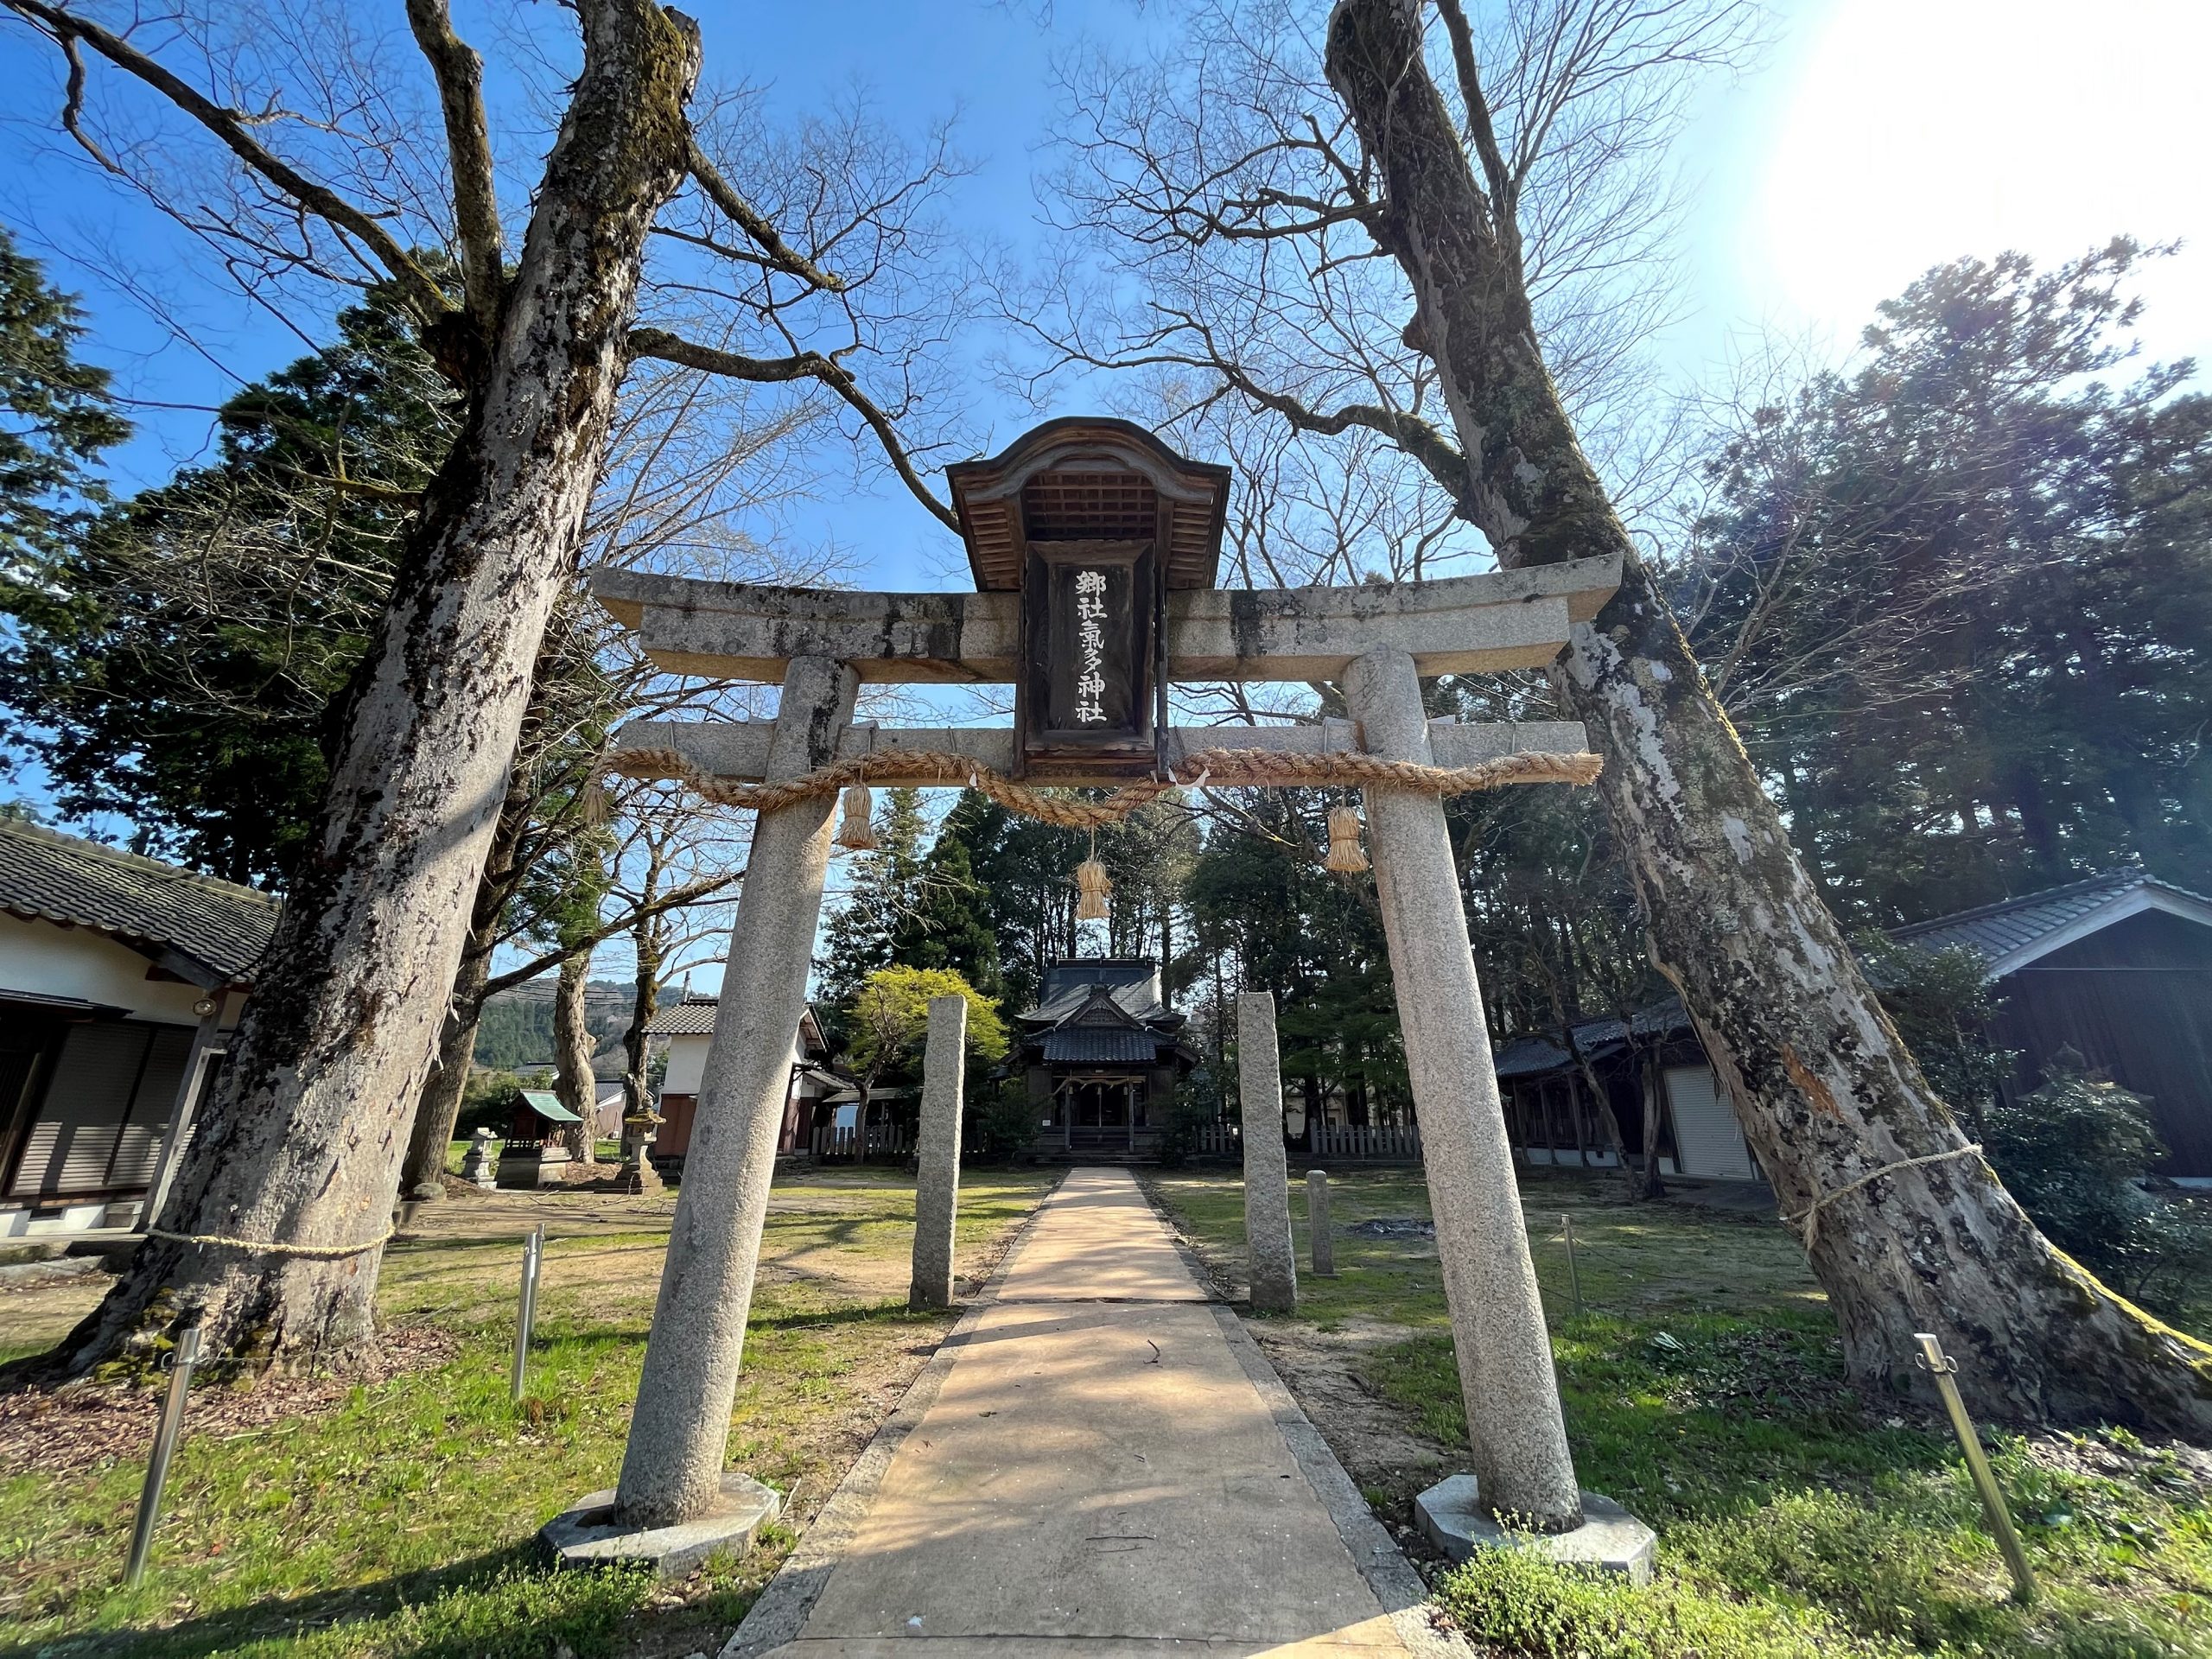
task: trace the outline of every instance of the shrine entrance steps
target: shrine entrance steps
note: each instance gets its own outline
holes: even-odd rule
[[[1400,1656],[1449,1652],[1420,1612],[1421,1583],[1229,1308],[1211,1300],[1130,1174],[1116,1168],[1072,1169],[1046,1201],[1002,1266],[724,1650],[725,1659],[943,1659],[1184,1655]]]
[[[1160,1159],[1155,1149],[1141,1147],[1135,1151],[1071,1149],[1055,1146],[1033,1148],[1031,1156],[1035,1164],[1047,1167],[1102,1167],[1128,1168],[1159,1166]]]

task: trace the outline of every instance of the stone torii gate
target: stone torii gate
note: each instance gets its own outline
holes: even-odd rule
[[[1395,774],[1579,754],[1586,741],[1579,723],[1463,725],[1426,716],[1421,678],[1546,666],[1615,588],[1615,559],[1438,581],[1284,590],[1215,588],[1228,470],[1186,461],[1134,424],[1085,418],[1047,423],[993,458],[950,473],[978,592],[912,594],[766,587],[603,570],[593,592],[664,670],[781,684],[781,703],[769,722],[633,722],[619,734],[615,770],[683,779],[717,799],[760,807],[620,1484],[601,1532],[696,1535],[760,1489],[722,1467],[784,1100],[789,1037],[800,1018],[830,844],[837,782],[942,785],[969,781],[1159,786],[1220,757],[1224,731],[1168,728],[1166,689],[1171,680],[1341,683],[1351,720],[1234,731],[1247,778],[1274,757],[1304,771],[1273,781],[1363,782],[1370,847],[1417,1111],[1482,1508],[1541,1532],[1566,1533],[1583,1521],[1438,785],[1374,781]],[[1012,729],[887,729],[851,719],[860,683],[1015,683],[1018,721]]]

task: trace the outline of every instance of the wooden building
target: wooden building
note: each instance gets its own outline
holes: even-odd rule
[[[1669,999],[1625,1020],[1599,1018],[1577,1022],[1571,1029],[1572,1047],[1548,1037],[1523,1036],[1497,1049],[1496,1065],[1510,1141],[1528,1163],[1599,1168],[1618,1166],[1599,1112],[1592,1077],[1602,1089],[1630,1160],[1641,1160],[1649,1124],[1662,1174],[1745,1183],[1762,1179],[1725,1091],[1700,1045],[1678,999]]]
[[[1020,1033],[1013,1063],[1022,1070],[1039,1125],[1032,1149],[1040,1154],[1114,1154],[1141,1158],[1156,1154],[1177,1084],[1197,1064],[1198,1056],[1179,1039],[1186,1018],[1165,1006],[1158,964],[1149,959],[1100,957],[1062,960],[1048,967],[1037,1006],[1016,1016]]]
[[[2171,1155],[2163,1173],[2186,1184],[2212,1185],[2212,899],[2132,871],[2113,873],[1893,931],[1897,942],[1931,951],[1961,946],[1980,954],[1998,1008],[1986,1038],[2019,1058],[2001,1094],[2013,1101],[2040,1085],[2050,1057],[2063,1046],[2076,1050],[2095,1069],[2150,1101],[2152,1118]],[[1723,1179],[1758,1179],[1758,1173],[1726,1097],[1677,999],[1637,1012],[1633,1020],[1588,1020],[1573,1027],[1573,1051],[1549,1037],[1522,1036],[1498,1048],[1496,1065],[1512,1141],[1531,1163],[1603,1166],[1611,1162],[1597,1119],[1589,1072],[1605,1087],[1631,1158],[1642,1156],[1645,1103],[1655,1096],[1662,1172]]]
[[[710,1046],[718,999],[713,996],[690,996],[661,1007],[647,1027],[648,1039],[664,1043],[667,1062],[656,1108],[665,1121],[658,1132],[652,1153],[656,1165],[679,1170],[689,1148],[707,1053]],[[817,1119],[829,1098],[850,1086],[830,1068],[828,1045],[811,1007],[804,1010],[793,1039],[778,1151],[804,1150],[810,1146]]]
[[[279,907],[268,895],[34,825],[0,821],[0,1240],[30,1240],[143,1228],[152,1196],[163,1191],[189,1129],[190,1116],[216,1072],[254,969],[273,932]]]
[[[2122,1086],[2149,1099],[2152,1116],[2171,1155],[2163,1173],[2185,1182],[2212,1185],[2212,899],[2133,871],[2113,873],[1894,931],[1893,938],[1923,950],[1964,946],[1980,953],[1999,1008],[1987,1035],[1998,1047],[2018,1052],[2014,1074],[2001,1092],[2013,1099],[2039,1085],[2050,1056],[2069,1046]]]

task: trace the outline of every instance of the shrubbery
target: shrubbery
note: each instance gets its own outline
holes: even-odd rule
[[[1986,1116],[1983,1142],[1991,1161],[2010,1190],[2049,1237],[2121,1294],[2155,1310],[2172,1311],[2191,1277],[2212,1262],[2212,1220],[2196,1202],[2166,1202],[2140,1184],[2166,1154],[2141,1096],[2088,1072],[2080,1053],[2063,1048],[2048,1062],[2044,1084],[2014,1104],[1993,1107]]]
[[[1211,1075],[1203,1066],[1179,1083],[1169,1104],[1159,1150],[1160,1162],[1166,1167],[1180,1167],[1197,1149],[1199,1132],[1220,1116],[1221,1102]]]
[[[1017,1073],[988,1092],[981,1093],[971,1119],[970,1153],[980,1160],[998,1160],[1016,1156],[1032,1142],[1038,1130],[1039,1108],[1028,1096],[1026,1079]]]

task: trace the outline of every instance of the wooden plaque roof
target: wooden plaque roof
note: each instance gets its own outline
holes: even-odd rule
[[[1020,586],[1027,545],[1033,542],[1149,540],[1157,543],[1170,591],[1210,588],[1216,583],[1230,474],[1227,466],[1188,461],[1135,423],[1108,416],[1072,416],[1049,421],[1018,438],[996,457],[953,464],[947,474],[978,592],[1016,591]]]

